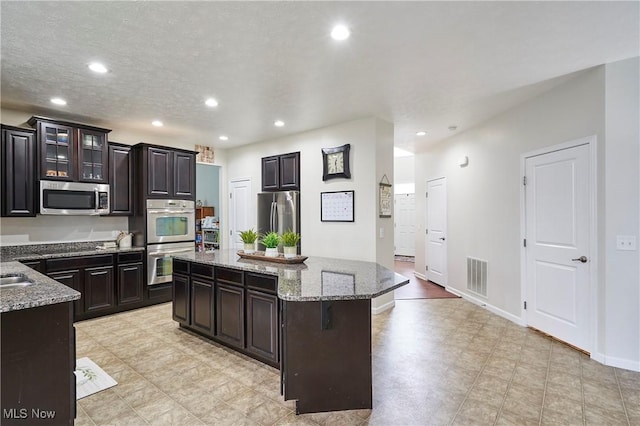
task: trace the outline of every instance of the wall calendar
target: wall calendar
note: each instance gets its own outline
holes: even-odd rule
[[[354,222],[354,190],[350,191],[321,192],[321,222]]]

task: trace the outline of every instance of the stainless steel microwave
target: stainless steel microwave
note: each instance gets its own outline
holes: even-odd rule
[[[110,193],[108,184],[69,182],[50,181],[40,180],[40,214],[47,215],[103,215],[110,213]]]

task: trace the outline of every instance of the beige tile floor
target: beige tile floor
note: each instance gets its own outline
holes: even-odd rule
[[[171,319],[171,305],[167,304],[77,323],[77,358],[88,356],[119,382],[118,386],[79,400],[76,425],[202,425],[319,425],[527,425],[532,424],[585,425],[640,425],[640,373],[603,366],[580,353],[528,329],[520,327],[461,299],[398,300],[394,309],[373,317],[373,409],[302,415],[295,416],[293,402],[284,402],[279,394],[279,373],[274,369],[179,329]]]

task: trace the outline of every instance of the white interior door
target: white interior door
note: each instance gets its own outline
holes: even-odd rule
[[[426,262],[427,268],[426,275],[428,280],[443,286],[447,286],[447,243],[446,239],[447,227],[447,210],[446,177],[427,181],[426,213],[427,211],[426,240]]]
[[[531,157],[525,159],[526,183],[525,189],[526,283],[526,318],[529,325],[582,349],[589,350],[590,278],[590,206],[591,186],[589,145],[582,145]]]
[[[394,202],[395,208],[395,254],[405,256],[415,256],[415,194],[396,194]]]
[[[230,226],[230,246],[234,249],[243,249],[243,244],[240,236],[240,232],[252,228],[256,229],[255,221],[252,217],[251,212],[253,211],[251,207],[251,179],[239,179],[233,180],[229,183],[230,193],[230,217],[231,221]]]

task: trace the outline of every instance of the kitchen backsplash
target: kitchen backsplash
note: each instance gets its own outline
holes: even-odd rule
[[[0,245],[18,245],[92,241],[115,240],[121,230],[128,231],[128,217],[67,216],[38,216],[34,218],[2,218],[0,225]]]

